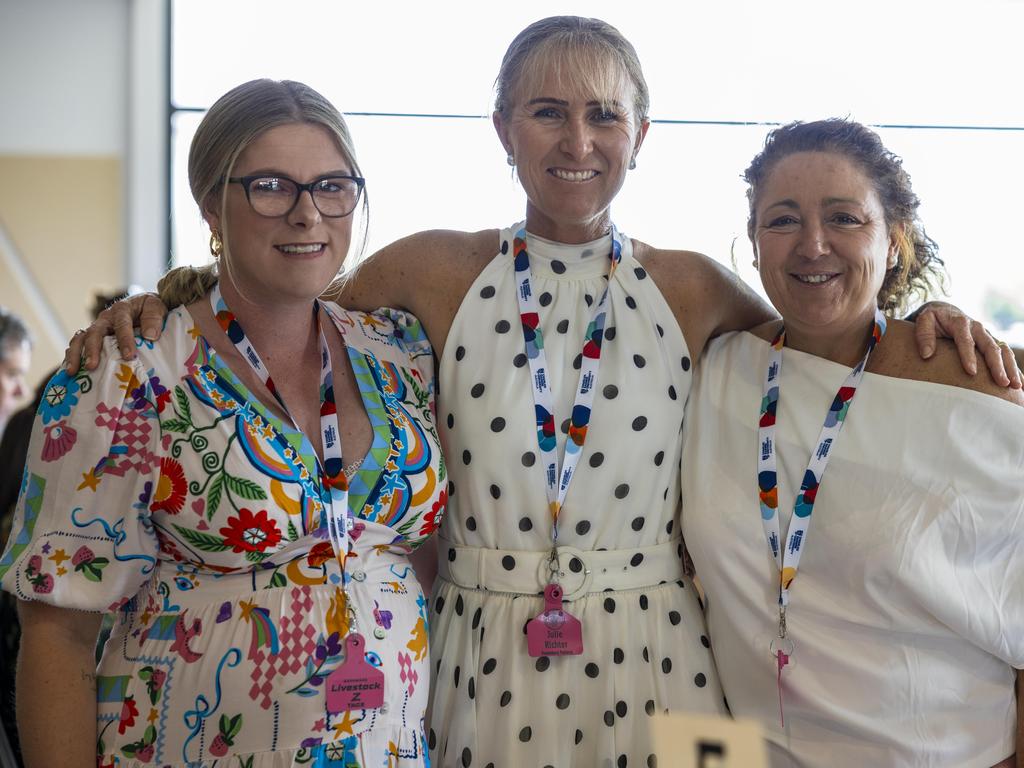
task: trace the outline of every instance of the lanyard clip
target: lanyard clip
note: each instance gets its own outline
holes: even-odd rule
[[[549,554],[548,563],[548,569],[549,573],[548,578],[548,584],[556,583],[560,574],[560,570],[558,550],[556,546],[552,546]]]
[[[787,634],[786,615],[786,606],[784,605],[780,605],[779,616],[779,639],[785,639]]]

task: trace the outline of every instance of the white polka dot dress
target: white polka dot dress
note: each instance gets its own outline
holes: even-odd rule
[[[451,327],[440,368],[438,414],[450,472],[449,503],[439,542],[440,575],[431,600],[432,714],[428,739],[434,765],[496,768],[672,765],[672,755],[656,755],[647,727],[652,714],[667,710],[721,714],[725,708],[695,590],[681,570],[679,533],[681,425],[691,382],[691,362],[679,325],[655,284],[632,255],[631,241],[624,237],[621,265],[607,283],[609,239],[571,247],[529,236],[528,247],[554,398],[558,457],[563,455],[568,419],[578,383],[582,343],[594,303],[609,284],[609,306],[592,415],[582,455],[559,520],[559,581],[572,601],[565,606],[583,623],[582,655],[532,658],[527,651],[525,624],[541,611],[552,538],[530,378],[515,291],[511,240],[518,226],[501,231],[501,250],[470,289]]]

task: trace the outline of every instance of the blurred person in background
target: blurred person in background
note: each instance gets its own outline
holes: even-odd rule
[[[4,308],[0,306],[0,434],[2,434],[8,420],[24,398],[26,391],[26,381],[31,355],[31,338],[26,325],[20,318]]]

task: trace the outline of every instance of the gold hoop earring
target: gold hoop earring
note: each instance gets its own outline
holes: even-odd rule
[[[217,229],[212,229],[209,242],[209,250],[214,259],[219,259],[223,252],[223,242],[220,234]]]

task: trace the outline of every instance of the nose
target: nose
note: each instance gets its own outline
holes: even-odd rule
[[[593,151],[593,141],[592,128],[584,118],[566,120],[561,143],[561,148],[564,153],[576,160],[580,160],[588,156]]]
[[[288,220],[291,225],[301,227],[308,228],[318,223],[321,219],[321,215],[313,200],[311,190],[303,190],[291,211],[288,215]]]
[[[802,223],[800,237],[797,244],[799,255],[807,259],[814,260],[828,253],[829,247],[825,228],[821,222],[812,218],[808,218]]]

